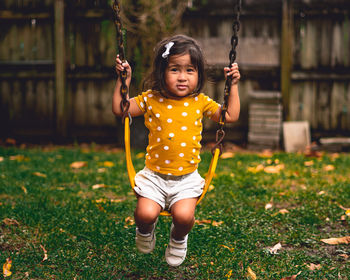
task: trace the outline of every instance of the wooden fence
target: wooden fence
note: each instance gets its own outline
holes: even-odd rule
[[[112,11],[108,0],[80,0],[75,1],[53,0],[22,1],[6,0],[0,2],[0,97],[1,137],[52,137],[116,139],[120,137],[120,125],[111,112],[112,95],[115,81],[114,64],[116,45]],[[350,31],[349,22],[350,2],[343,0],[324,1],[308,0],[282,0],[278,1],[256,0],[243,0],[237,59],[242,73],[240,88],[242,111],[239,122],[228,126],[226,140],[243,142],[247,140],[249,93],[253,91],[282,91],[285,118],[291,120],[309,120],[314,137],[321,135],[350,135],[350,54]],[[227,65],[232,31],[232,5],[236,0],[210,1],[203,9],[187,11],[179,31],[199,39],[211,67],[210,76],[213,81],[207,84],[206,92],[221,103],[223,92],[223,67]],[[213,123],[205,122],[205,141],[213,140],[215,127]],[[136,119],[136,128],[140,126]],[[135,136],[136,142],[141,141]]]

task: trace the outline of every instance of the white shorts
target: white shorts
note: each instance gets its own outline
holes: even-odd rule
[[[134,191],[139,195],[143,197],[148,198],[156,202],[161,206],[163,210],[169,210],[173,204],[180,200],[185,199],[199,197],[203,191],[205,180],[200,175],[197,170],[188,174],[180,176],[166,175],[155,172],[146,167],[135,175],[135,185]]]

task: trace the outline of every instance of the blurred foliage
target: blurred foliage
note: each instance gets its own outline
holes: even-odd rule
[[[156,44],[162,39],[173,34],[179,26],[182,17],[188,5],[188,0],[177,1],[173,0],[125,0],[120,2],[122,7],[121,15],[123,22],[123,27],[126,31],[126,52],[127,58],[133,69],[133,84],[139,91],[142,87],[143,80],[149,72],[152,65],[153,57],[153,51]]]

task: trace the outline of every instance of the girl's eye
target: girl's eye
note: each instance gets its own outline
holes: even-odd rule
[[[189,68],[188,67],[187,72],[195,72],[195,69],[191,68]]]
[[[177,68],[170,68],[170,71],[175,72],[177,71]]]

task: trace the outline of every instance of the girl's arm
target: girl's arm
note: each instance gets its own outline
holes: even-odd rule
[[[132,70],[128,62],[127,61],[123,62],[120,60],[119,55],[117,55],[116,62],[116,70],[118,73],[118,79],[117,79],[114,91],[112,105],[112,110],[115,115],[120,116],[122,115],[122,112],[120,104],[122,100],[121,91],[120,93],[120,88],[122,84],[120,76],[122,71],[126,70],[127,72],[126,84],[129,89],[131,81]],[[143,114],[141,110],[134,99],[135,98],[129,99],[129,96],[127,96],[127,100],[128,98],[130,102],[129,112],[131,116],[138,116]]]
[[[225,117],[225,122],[230,123],[237,121],[239,117],[240,111],[240,100],[239,96],[238,83],[240,78],[240,74],[237,63],[233,63],[231,67],[232,68],[226,67],[224,68],[225,76],[226,77],[232,75],[232,80],[228,102],[227,109]],[[217,122],[220,120],[221,111],[220,107],[213,116],[212,119]]]

